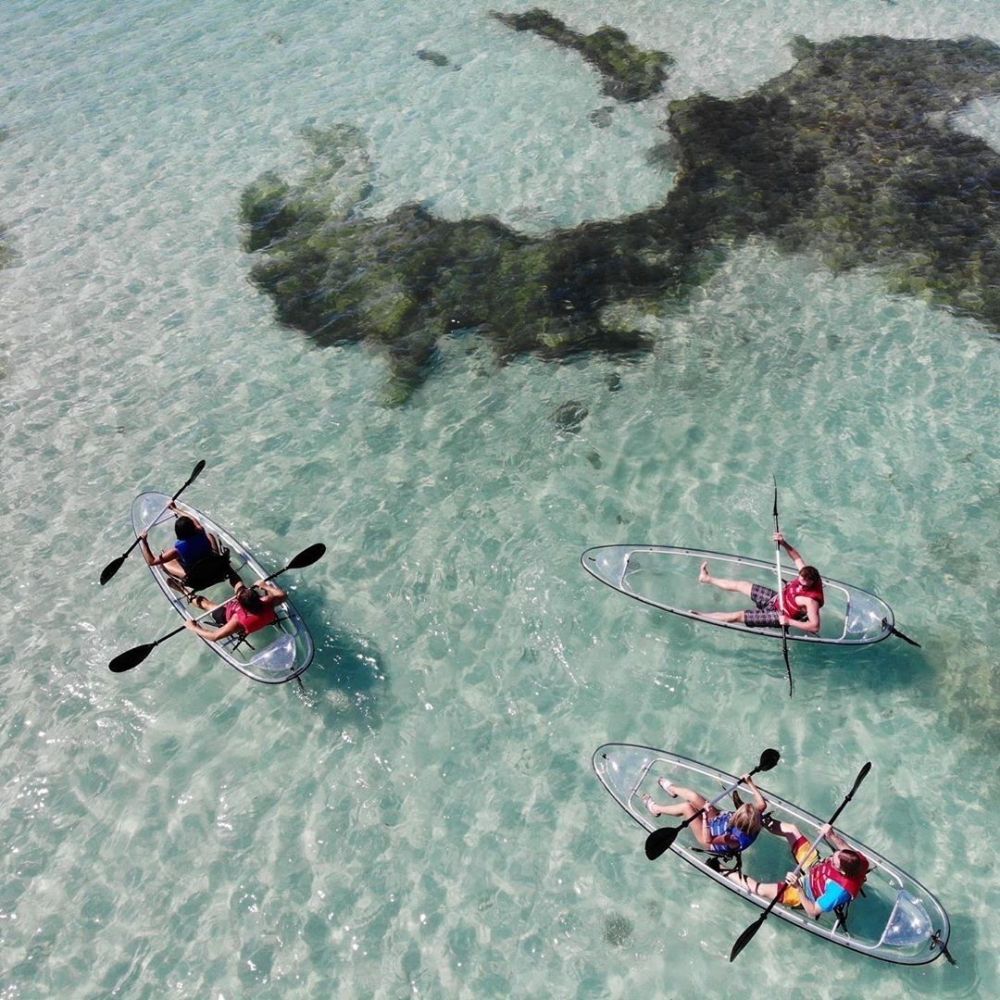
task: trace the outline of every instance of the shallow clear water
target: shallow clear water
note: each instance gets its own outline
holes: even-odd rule
[[[878,275],[831,276],[810,258],[785,258],[763,242],[742,249],[686,307],[651,321],[659,346],[641,361],[516,362],[500,369],[473,339],[449,340],[435,375],[403,409],[383,408],[384,364],[364,348],[319,349],[273,321],[270,302],[250,287],[236,221],[239,192],[264,169],[295,170],[303,125],[349,121],[364,130],[378,173],[373,211],[418,199],[449,219],[487,211],[528,232],[636,211],[663,198],[665,179],[644,157],[660,137],[661,101],[616,109],[603,130],[587,116],[609,102],[582,61],[484,17],[493,4],[357,3],[49,3],[6,4],[0,101],[0,217],[19,260],[0,275],[2,593],[7,607],[0,646],[0,836],[0,997],[672,996],[733,986],[751,996],[994,996],[999,983],[990,919],[999,903],[989,831],[996,823],[997,679],[997,342],[979,324],[884,294]],[[815,813],[832,812],[864,760],[875,765],[842,825],[936,890],[951,914],[957,969],[882,967],[770,923],[730,971],[728,947],[755,913],[669,857],[647,863],[641,837],[591,775],[590,753],[608,739],[657,744],[738,772],[776,745],[784,757],[766,784]],[[275,568],[314,540],[329,545],[325,560],[294,578],[295,598],[318,643],[305,691],[257,687],[181,636],[127,675],[107,673],[110,656],[176,625],[138,559],[100,589],[99,569],[129,544],[128,505],[140,489],[176,490],[199,457],[209,466],[185,497],[229,526]],[[811,562],[885,597],[922,651],[893,640],[858,652],[792,647],[797,697],[789,702],[779,647],[656,614],[591,582],[577,561],[588,544],[643,540],[770,556],[772,471],[781,487],[782,527]],[[639,43],[679,57],[666,93],[739,94],[791,65],[786,39],[878,31],[909,37],[978,33],[1000,42],[1000,12],[993,3],[814,3],[697,3],[553,3],[550,9],[584,32],[609,19]],[[588,407],[578,434],[559,430],[552,413],[569,399]],[[1000,132],[996,106],[978,103],[969,126],[992,141]],[[458,72],[414,57],[420,47],[444,53]]]

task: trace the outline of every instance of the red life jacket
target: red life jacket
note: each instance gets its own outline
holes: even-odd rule
[[[236,619],[240,624],[245,634],[249,635],[274,623],[278,619],[272,605],[266,605],[261,612],[254,612],[244,607],[235,598],[227,603],[227,622]]]
[[[795,620],[804,620],[808,617],[806,610],[795,601],[797,597],[810,598],[817,601],[818,606],[822,607],[824,603],[824,595],[821,581],[814,587],[807,586],[797,577],[785,585],[781,597],[781,609],[786,616]]]
[[[868,869],[866,864],[865,870],[860,876],[854,877],[848,876],[838,870],[833,864],[831,859],[826,859],[810,867],[808,874],[810,889],[813,900],[819,900],[825,891],[828,881],[832,881],[847,891],[853,899],[857,897],[865,881]]]

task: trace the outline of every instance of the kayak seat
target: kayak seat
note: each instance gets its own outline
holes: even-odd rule
[[[198,561],[186,570],[186,582],[189,588],[195,591],[202,590],[227,580],[234,585],[238,579],[230,564],[229,557],[230,553],[228,547],[218,553],[214,553]]]
[[[742,852],[738,851],[719,853],[708,851],[698,848],[692,848],[694,852],[708,855],[705,865],[720,874],[727,875],[735,872],[742,877]]]

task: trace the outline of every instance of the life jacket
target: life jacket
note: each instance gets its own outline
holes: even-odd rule
[[[238,599],[234,598],[227,603],[227,622],[236,619],[247,636],[272,624],[277,620],[277,616],[272,605],[267,605],[259,612],[254,612],[240,604]]]
[[[810,598],[817,601],[818,606],[822,607],[824,603],[824,594],[821,581],[814,587],[807,586],[797,577],[784,586],[781,598],[781,609],[786,616],[794,620],[804,620],[808,617],[806,610],[795,601],[799,597]]]
[[[750,847],[756,839],[756,835],[747,832],[733,825],[733,813],[727,812],[717,815],[709,824],[709,832],[713,837],[725,835],[737,841],[738,846],[734,848],[723,844],[712,845],[711,849],[713,853],[729,853],[735,851],[743,851]]]
[[[814,901],[819,899],[825,891],[828,881],[832,881],[847,891],[853,900],[858,896],[865,881],[868,872],[867,863],[864,872],[859,876],[854,877],[845,875],[836,868],[831,859],[826,859],[812,866],[808,872],[810,892]]]
[[[175,539],[174,546],[181,564],[186,571],[202,560],[212,555],[214,551],[208,537],[203,531],[184,539]]]

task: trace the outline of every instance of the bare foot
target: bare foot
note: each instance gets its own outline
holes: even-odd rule
[[[701,565],[698,579],[699,583],[710,583],[711,579],[709,571],[709,565],[707,561],[704,561]]]
[[[648,792],[642,796],[642,801],[652,816],[660,816],[660,810],[656,803],[653,801],[652,797]]]
[[[676,798],[677,794],[673,789],[672,783],[662,776],[658,780],[658,784],[660,788],[672,797]]]

